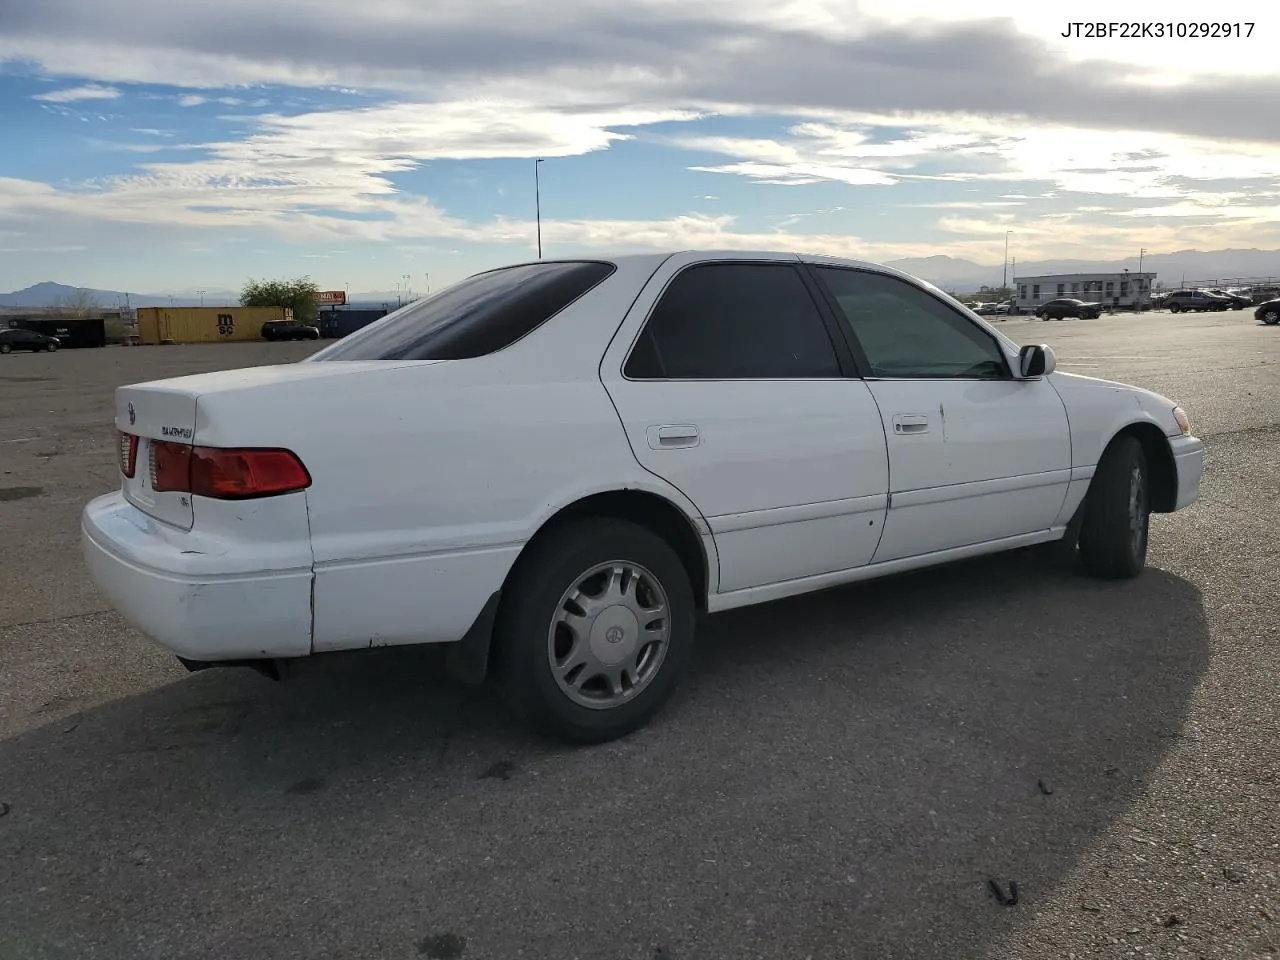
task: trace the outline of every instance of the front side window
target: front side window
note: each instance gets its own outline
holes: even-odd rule
[[[835,268],[818,267],[814,271],[828,289],[861,346],[873,377],[892,378],[959,378],[1002,379],[1010,376],[1007,361],[995,338],[935,296],[899,278],[874,273]]]
[[[311,356],[308,362],[346,360],[446,360],[475,358],[501,350],[529,334],[613,273],[613,264],[592,261],[527,264],[485,272],[460,282],[431,297],[408,305]]]
[[[796,266],[788,264],[728,262],[695,265],[680,272],[666,288],[651,314],[624,367],[624,376],[633,379],[813,379],[841,377],[841,370],[827,327]]]

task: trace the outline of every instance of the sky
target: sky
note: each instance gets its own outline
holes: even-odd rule
[[[155,293],[239,288],[247,278],[310,275],[324,289],[427,291],[490,267],[537,256],[537,197],[544,256],[697,248],[799,250],[879,261],[941,254],[1000,265],[1006,239],[1016,259],[1115,258],[1192,249],[1280,248],[1280,7],[1267,0],[1216,4],[1217,21],[1204,25],[1205,5],[1134,0],[1123,5],[1124,24],[1148,24],[1149,37],[1063,37],[1071,22],[1111,22],[1115,3],[1079,0],[1066,7],[1005,0],[663,0],[526,2],[522,0],[217,0],[0,0],[0,291],[49,280],[81,286]],[[1222,37],[1154,36],[1216,26]]]

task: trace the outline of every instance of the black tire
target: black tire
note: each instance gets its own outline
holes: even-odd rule
[[[12,349],[11,344],[5,343],[0,345],[0,354],[7,354],[11,353]]]
[[[58,342],[50,341],[46,346],[46,350],[49,352],[56,352],[59,348]]]
[[[1176,314],[1180,312],[1181,308],[1179,304],[1175,303],[1170,304],[1168,308],[1171,313]]]
[[[1133,436],[1122,436],[1112,442],[1099,463],[1086,497],[1078,541],[1080,558],[1086,571],[1095,576],[1108,579],[1127,579],[1137,577],[1145,569],[1149,536],[1150,488],[1148,468],[1142,444]]]
[[[580,743],[598,743],[619,738],[644,726],[674,691],[692,653],[697,611],[689,575],[676,552],[661,538],[646,528],[624,520],[599,518],[571,522],[547,535],[522,557],[504,592],[495,627],[496,671],[504,698],[520,719],[542,734]],[[577,703],[562,690],[552,670],[550,653],[552,625],[563,594],[594,566],[612,561],[637,564],[652,574],[666,594],[669,630],[666,652],[651,679],[632,698],[612,707],[599,709]]]
[[[1272,308],[1262,313],[1260,319],[1263,324],[1270,325],[1275,325],[1280,324],[1280,308]]]

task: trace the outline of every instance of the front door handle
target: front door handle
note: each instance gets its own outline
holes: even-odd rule
[[[697,446],[700,440],[700,436],[697,425],[657,425],[648,427],[646,432],[648,444],[654,450],[684,448]]]
[[[929,431],[928,417],[924,415],[912,414],[900,414],[893,417],[893,428],[895,434],[904,435],[924,434]]]

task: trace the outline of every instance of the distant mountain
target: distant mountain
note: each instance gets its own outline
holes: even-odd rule
[[[159,306],[199,306],[202,302],[202,296],[189,294],[179,295],[137,293],[77,287],[54,282],[46,281],[6,294],[0,294],[0,308],[48,308],[71,304],[88,302],[107,309],[114,309],[117,305],[134,307]],[[235,304],[238,300],[239,293],[225,290],[209,290],[203,296],[203,303],[208,306]]]
[[[1159,283],[1174,287],[1182,283],[1208,283],[1246,278],[1280,278],[1280,250],[1228,249],[1211,251],[1186,250],[1172,253],[1148,254],[1142,259],[1143,272],[1156,272]],[[106,308],[121,306],[200,306],[202,298],[188,291],[178,295],[137,293],[81,288],[53,282],[43,282],[12,293],[0,294],[0,309],[53,307],[84,298]],[[939,255],[886,261],[889,265],[918,276],[944,289],[963,294],[975,293],[983,286],[999,287],[1003,264],[981,264],[965,259]],[[1012,261],[1009,266],[1009,281],[1021,277],[1069,273],[1138,271],[1139,258],[1136,253],[1131,257],[1113,260],[1070,260]],[[350,294],[349,305],[354,308],[396,307],[404,292],[372,291]],[[207,306],[233,305],[238,302],[238,292],[223,289],[206,291],[202,302]],[[412,291],[416,298],[424,292]]]
[[[998,284],[1000,280],[1000,264],[992,268],[972,261],[941,255],[922,258],[908,258],[886,261],[887,265],[921,278],[941,287],[950,285],[956,281],[968,282],[973,277],[987,277],[994,269],[995,275],[994,283]],[[982,283],[989,284],[993,281],[983,280]]]

